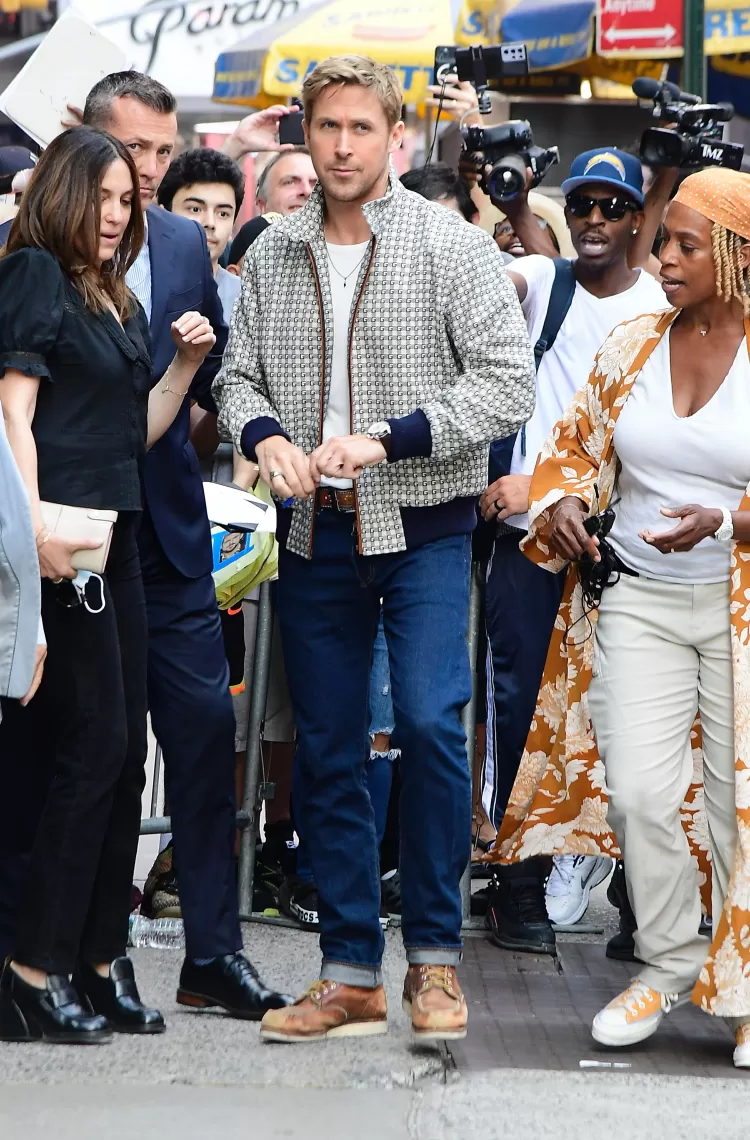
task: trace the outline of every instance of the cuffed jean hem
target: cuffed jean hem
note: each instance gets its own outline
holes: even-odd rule
[[[320,976],[322,980],[331,980],[342,984],[364,988],[375,988],[382,985],[382,971],[380,967],[360,966],[355,964],[323,960]]]
[[[441,965],[456,966],[462,961],[463,953],[462,948],[419,947],[407,947],[405,949],[409,965]]]

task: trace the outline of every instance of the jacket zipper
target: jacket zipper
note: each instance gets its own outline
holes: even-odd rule
[[[326,341],[325,320],[319,276],[312,249],[310,243],[306,243],[306,249],[311,265],[315,286],[320,319],[321,339],[321,372],[320,389],[318,445],[322,442],[322,436],[324,417],[324,406],[326,359]],[[315,521],[315,504],[313,500],[309,545],[309,557],[312,558],[313,552]]]
[[[351,431],[354,432],[354,418],[352,372],[352,350],[354,325],[361,300],[368,282],[375,254],[376,238],[373,234],[370,256],[361,288],[355,302],[351,317],[350,324],[347,358],[350,405],[350,419]],[[353,483],[355,505],[355,512],[357,532],[357,546],[360,556],[363,551],[358,490],[356,479]]]

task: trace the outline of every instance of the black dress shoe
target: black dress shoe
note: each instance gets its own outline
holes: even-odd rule
[[[270,990],[264,985],[254,967],[240,952],[215,958],[208,965],[198,965],[189,959],[184,960],[176,999],[179,1004],[197,1008],[220,1007],[234,1017],[250,1020],[260,1020],[268,1010],[283,1008],[293,1002],[292,998]]]
[[[106,1018],[97,1014],[93,1014],[84,1007],[75,989],[65,976],[49,975],[44,989],[28,985],[11,967],[7,960],[0,981],[0,1040],[13,1042],[34,1041],[75,1044],[98,1044],[112,1039],[112,1031]]]
[[[160,1011],[145,1006],[140,997],[131,960],[126,957],[118,957],[111,963],[109,977],[105,978],[99,975],[93,966],[84,963],[79,966],[74,976],[74,982],[79,992],[87,998],[93,1010],[105,1016],[114,1030],[121,1033],[154,1034],[165,1032],[166,1026]]]
[[[556,936],[546,910],[543,871],[537,867],[531,858],[523,863],[497,867],[487,889],[487,903],[485,921],[490,940],[494,945],[507,950],[555,955],[556,951]]]

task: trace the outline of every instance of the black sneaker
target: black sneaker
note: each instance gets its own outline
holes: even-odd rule
[[[555,934],[547,915],[544,889],[545,875],[536,860],[528,860],[520,864],[506,865],[496,868],[488,888],[488,902],[485,920],[491,942],[500,948],[531,953],[556,954]]]
[[[303,929],[314,932],[318,932],[320,928],[318,912],[318,895],[317,888],[314,882],[299,879],[295,876],[290,876],[284,880],[279,893],[279,907],[284,914],[298,922]]]
[[[487,886],[471,893],[470,900],[470,912],[471,916],[476,917],[486,916],[487,911],[490,899],[490,886]]]
[[[141,914],[150,919],[171,918],[181,918],[182,914],[177,880],[173,865],[173,846],[171,841],[159,854],[149,873],[145,883],[141,905]]]
[[[381,901],[383,906],[388,914],[401,915],[401,900],[400,873],[397,871],[386,879],[381,879]]]
[[[641,963],[635,952],[634,934],[637,929],[637,922],[628,897],[623,860],[616,860],[615,868],[607,888],[607,897],[610,904],[618,910],[620,915],[619,924],[620,930],[608,941],[605,953],[607,957],[613,960]]]
[[[283,821],[266,825],[261,857],[264,863],[271,867],[279,869],[282,877],[292,876],[296,873],[297,849],[293,826],[290,821]]]

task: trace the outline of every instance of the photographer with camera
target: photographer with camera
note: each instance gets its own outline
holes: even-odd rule
[[[630,268],[627,256],[644,223],[642,170],[638,159],[615,148],[597,148],[576,156],[564,185],[566,219],[577,258],[559,259],[550,238],[529,210],[526,188],[513,198],[495,198],[527,250],[544,251],[548,255],[519,258],[507,273],[518,291],[537,362],[537,403],[532,418],[515,438],[492,446],[489,484],[480,501],[483,517],[499,523],[485,587],[488,641],[488,694],[489,716],[484,805],[496,826],[500,825],[524,750],[564,583],[564,575],[550,576],[523,557],[518,546],[527,529],[530,478],[544,442],[588,374],[599,347],[614,326],[641,313],[665,307],[664,295],[655,279],[644,270]],[[592,887],[606,877],[612,861],[583,855],[557,858],[549,878],[546,901],[544,884],[550,870],[549,858],[531,859],[518,866],[498,866],[489,889],[486,921],[494,943],[503,948],[553,954],[556,940],[551,923],[576,923],[585,912]],[[490,189],[503,187],[502,170],[494,179],[485,166],[485,180]],[[504,155],[494,169],[508,161]]]
[[[620,1047],[646,1040],[673,1008],[691,998],[705,1012],[725,1019],[735,1035],[734,1065],[750,1068],[750,763],[747,746],[750,561],[750,460],[746,443],[750,426],[750,177],[727,168],[703,170],[685,179],[668,210],[660,254],[664,292],[672,308],[624,322],[604,341],[592,373],[548,438],[531,484],[529,537],[523,545],[528,558],[555,578],[570,564],[527,749],[496,853],[506,860],[545,850],[604,854],[613,849],[611,827],[625,856],[627,887],[639,922],[634,942],[641,965],[631,984],[593,1018],[592,1035],[602,1045]],[[698,870],[690,849],[695,839],[710,853],[714,936],[710,951],[698,932],[701,909]],[[695,713],[700,713],[701,748],[695,749]],[[695,770],[704,787],[690,795]]]

